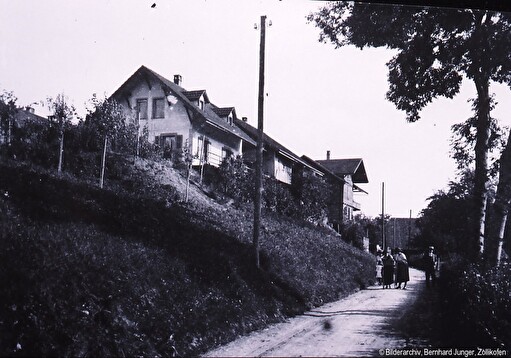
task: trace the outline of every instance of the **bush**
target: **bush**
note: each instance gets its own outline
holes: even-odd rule
[[[299,206],[297,211],[298,217],[311,222],[319,223],[327,219],[327,211],[329,199],[329,195],[332,191],[325,179],[317,176],[309,172],[302,172],[294,176],[292,181],[291,190],[294,195]],[[335,205],[339,205],[337,202]]]
[[[363,224],[355,221],[343,224],[341,231],[341,237],[347,242],[356,247],[360,249],[364,249],[363,240],[365,236],[365,232]]]
[[[46,168],[57,167],[59,146],[58,141],[58,132],[56,128],[48,123],[32,122],[28,122],[21,127],[14,127],[13,130],[12,144],[10,150],[10,155],[20,161],[28,161]]]
[[[465,260],[457,258],[448,263],[443,265],[440,280],[442,300],[444,307],[444,316],[446,332],[458,332],[453,343],[459,346],[470,346],[497,347],[511,349],[511,284],[510,280],[511,274],[511,266],[507,264],[497,268],[485,270],[474,264],[467,263]]]
[[[204,165],[204,183],[212,188],[216,195],[226,198],[233,199],[237,206],[253,201],[253,197],[255,181],[252,170],[247,167],[240,156],[235,157],[229,156],[224,158],[218,168],[208,165]]]
[[[275,179],[264,177],[263,192],[263,203],[266,208],[271,211],[291,217],[298,217],[299,215],[298,204],[296,198],[291,193],[288,186]]]

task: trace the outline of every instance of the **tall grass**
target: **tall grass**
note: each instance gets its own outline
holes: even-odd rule
[[[347,245],[329,231],[295,220],[268,213],[264,217],[261,241],[263,270],[255,269],[252,261],[250,208],[210,207],[181,203],[175,188],[159,186],[140,173],[128,172],[107,190],[100,190],[93,185],[70,177],[64,178],[23,166],[0,162],[0,291],[0,355],[117,356],[149,356],[196,355],[216,345],[319,304],[330,301],[372,283],[374,267],[372,257]]]

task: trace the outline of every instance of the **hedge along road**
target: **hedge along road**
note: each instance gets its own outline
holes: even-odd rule
[[[417,347],[424,346],[423,342],[410,342],[399,336],[398,332],[394,330],[393,323],[402,316],[407,309],[417,298],[421,290],[425,289],[424,274],[420,271],[410,268],[410,280],[406,289],[384,289],[380,286],[373,286],[349,296],[341,300],[324,305],[282,323],[276,324],[242,337],[226,345],[213,350],[204,355],[208,357],[246,357],[269,356],[287,357],[310,356],[384,356],[384,349],[400,349],[412,346]]]

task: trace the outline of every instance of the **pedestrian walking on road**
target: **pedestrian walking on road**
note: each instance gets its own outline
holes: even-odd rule
[[[380,284],[381,286],[383,277],[382,274],[383,268],[382,253],[379,249],[376,254],[376,278],[379,286]]]
[[[395,262],[391,254],[390,248],[388,248],[385,255],[382,260],[383,262],[383,288],[391,288],[391,286],[394,280],[393,281],[394,275],[394,268]]]
[[[436,270],[438,270],[439,262],[438,257],[434,251],[434,247],[430,246],[427,253],[423,257],[425,274],[426,276],[426,286],[430,288],[430,280],[433,287],[436,283]]]
[[[407,259],[405,255],[400,248],[396,248],[396,279],[397,289],[401,288],[401,284],[403,284],[403,289],[406,289],[407,283],[409,280],[409,268]]]

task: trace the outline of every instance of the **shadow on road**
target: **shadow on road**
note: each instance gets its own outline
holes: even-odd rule
[[[317,317],[321,317],[344,316],[363,315],[370,316],[390,316],[389,312],[385,310],[356,310],[336,311],[332,312],[322,311],[313,311],[306,312],[303,316]]]

